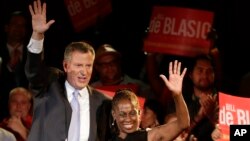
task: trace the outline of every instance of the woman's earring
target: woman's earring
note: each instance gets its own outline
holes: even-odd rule
[[[114,119],[111,125],[114,126],[115,125],[115,121]]]

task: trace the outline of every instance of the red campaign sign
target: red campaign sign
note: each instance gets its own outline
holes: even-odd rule
[[[178,55],[191,57],[196,55],[199,53],[208,53],[210,48],[211,44],[207,39],[207,35],[210,30],[212,26],[214,16],[213,12],[201,10],[197,10],[188,8],[172,7],[164,6],[166,7],[160,6],[155,6],[152,13],[151,18],[148,35],[144,41],[144,51],[150,52],[154,52]]]
[[[130,88],[128,89],[134,90],[132,91],[136,94],[138,91],[138,85],[134,84],[123,84],[119,85],[105,86],[101,86],[95,87],[97,90],[107,95],[112,98],[115,94],[115,91],[121,89]],[[139,104],[140,104],[140,108],[142,109],[145,101],[145,98],[141,97],[138,96]]]
[[[64,0],[65,5],[67,9],[73,26],[75,31],[78,32],[79,32],[85,29],[90,26],[95,24],[97,21],[106,16],[112,12],[112,9],[111,0]]]
[[[230,136],[230,132],[229,134],[230,129],[230,125],[249,125],[250,123],[250,113],[249,115],[250,109],[249,105],[250,101],[250,98],[246,98],[234,96],[220,92],[219,95],[219,109],[220,107],[219,114],[219,127],[221,128],[222,132],[222,139],[218,141],[228,141]]]

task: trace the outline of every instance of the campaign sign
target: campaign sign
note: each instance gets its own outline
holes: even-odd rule
[[[250,125],[250,113],[249,115],[250,109],[249,105],[250,101],[250,98],[247,98],[235,96],[219,92],[219,109],[220,107],[219,114],[219,127],[221,128],[222,136],[223,138],[219,141],[228,141],[232,136],[230,135],[235,135],[235,138],[245,136],[249,136],[248,132],[250,132],[249,127],[247,126],[242,126],[245,125]]]
[[[153,9],[149,26],[149,31],[147,36],[144,41],[144,51],[149,52],[155,52],[168,54],[185,56],[192,57],[198,54],[203,53],[208,53],[212,43],[207,39],[207,34],[211,31],[214,15],[214,13],[209,11],[178,7],[166,6],[154,6]]]
[[[75,32],[80,32],[85,29],[96,24],[98,20],[99,20],[110,14],[112,11],[112,9],[111,0],[64,0],[65,5],[67,9],[72,24],[74,28]]]

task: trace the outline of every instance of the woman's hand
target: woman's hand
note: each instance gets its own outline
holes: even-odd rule
[[[169,79],[167,79],[165,75],[161,74],[160,76],[163,80],[165,84],[172,93],[174,97],[174,95],[180,95],[182,92],[182,85],[183,79],[187,70],[187,68],[184,68],[184,69],[181,74],[180,71],[181,73],[181,62],[178,62],[176,59],[173,64],[173,62],[170,62],[169,65]]]

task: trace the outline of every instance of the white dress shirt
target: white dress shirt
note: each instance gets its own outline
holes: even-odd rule
[[[40,40],[35,40],[31,38],[27,47],[28,49],[31,53],[35,53],[38,54],[42,52],[43,48],[43,43],[44,39]]]
[[[80,141],[88,141],[89,136],[90,122],[90,115],[89,100],[89,96],[87,88],[86,87],[81,90],[78,90],[80,94],[79,94],[78,98],[80,106]],[[68,82],[67,80],[65,83],[65,85],[67,93],[67,97],[70,103],[71,99],[72,101],[73,96],[74,95],[72,95],[75,90]]]

